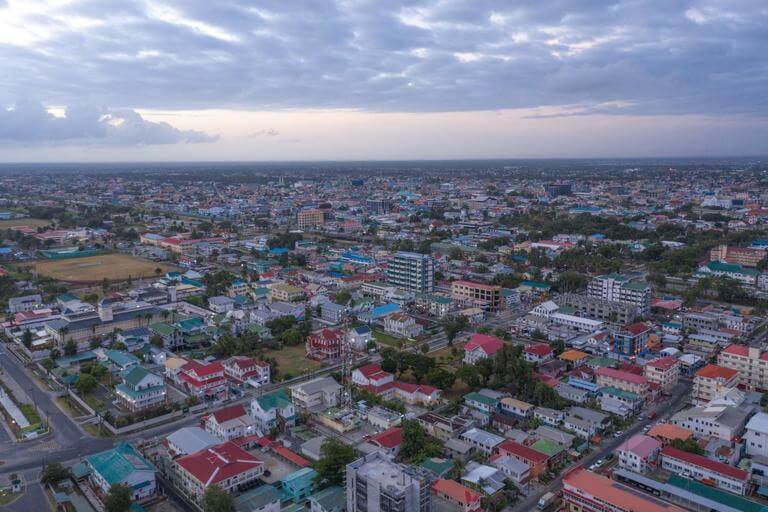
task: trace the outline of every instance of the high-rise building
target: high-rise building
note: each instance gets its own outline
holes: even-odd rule
[[[434,261],[430,255],[408,252],[397,252],[389,262],[386,272],[388,283],[417,293],[431,293],[434,289]]]
[[[366,207],[371,214],[375,215],[379,215],[389,213],[391,206],[391,202],[387,199],[366,199]]]
[[[297,215],[298,229],[313,229],[322,226],[324,223],[324,211],[317,209],[300,210]]]
[[[591,280],[588,286],[587,295],[591,298],[620,303],[633,305],[638,307],[642,315],[647,315],[650,311],[650,307],[652,291],[650,285],[644,282],[635,281],[629,276],[614,273],[595,277]]]
[[[349,464],[346,469],[347,512],[428,512],[431,508],[430,488],[433,478],[428,472],[420,467],[398,464],[379,452],[374,452]]]
[[[454,300],[461,301],[470,304],[474,304],[494,311],[500,308],[501,302],[501,286],[495,285],[490,285],[468,281],[460,280],[452,282],[451,295]]]
[[[552,184],[547,184],[545,188],[547,195],[553,198],[560,196],[569,195],[572,193],[572,185],[569,183],[550,183]]]

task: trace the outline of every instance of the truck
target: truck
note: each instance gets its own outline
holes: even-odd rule
[[[548,492],[542,496],[539,500],[537,505],[539,510],[542,510],[546,508],[550,505],[556,500],[557,496],[554,492]]]

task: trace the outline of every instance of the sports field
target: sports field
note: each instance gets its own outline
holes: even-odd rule
[[[33,263],[34,270],[41,275],[62,281],[81,283],[100,282],[105,278],[111,281],[125,280],[130,276],[135,279],[142,277],[153,277],[157,275],[156,269],[160,267],[162,274],[176,268],[172,266],[154,262],[125,254],[106,254],[95,256],[57,260],[38,261]]]
[[[27,218],[21,218],[17,219],[5,220],[0,220],[0,230],[8,229],[8,228],[20,226],[28,226],[32,228],[43,227],[50,225],[51,221],[43,219]]]

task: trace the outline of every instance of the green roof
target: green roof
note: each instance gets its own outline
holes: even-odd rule
[[[118,444],[115,448],[90,456],[86,460],[93,470],[103,477],[109,485],[117,484],[123,482],[133,473],[137,471],[150,471],[154,472],[155,468],[148,462],[135,450],[133,446],[125,442]]]
[[[622,284],[622,288],[634,290],[644,290],[649,287],[646,283],[642,282],[627,282]]]
[[[117,350],[107,350],[106,355],[110,361],[117,365],[121,367],[125,367],[130,365],[134,365],[139,363],[139,359],[131,354],[129,353]]]
[[[617,367],[617,361],[613,359],[601,357],[594,357],[587,360],[587,365],[599,367],[609,367],[613,368]]]
[[[711,270],[716,272],[735,273],[740,273],[746,275],[755,276],[759,274],[758,270],[753,269],[749,269],[737,264],[732,264],[716,261],[707,263],[707,267]]]
[[[548,457],[552,457],[560,453],[566,449],[563,446],[550,440],[546,439],[540,439],[529,447],[540,453],[547,455]]]
[[[552,287],[551,286],[550,284],[541,282],[528,280],[525,280],[520,283],[520,286],[523,286],[548,290]]]
[[[172,324],[161,322],[150,325],[150,329],[156,333],[162,336],[170,336],[175,332],[175,328]]]
[[[420,466],[437,475],[439,477],[441,477],[450,471],[453,467],[453,461],[449,459],[443,459],[434,457],[426,459]]]
[[[673,474],[666,483],[692,493],[743,512],[768,512],[768,507],[759,503],[728,492],[722,491],[716,488]]]
[[[476,392],[472,392],[467,394],[463,397],[465,401],[469,400],[478,402],[487,405],[491,407],[496,407],[498,401],[492,398],[481,394]]]
[[[122,377],[126,383],[135,386],[139,384],[150,372],[143,367],[139,365],[133,367],[127,371],[123,373]]]
[[[261,408],[266,411],[278,408],[282,409],[292,403],[283,389],[279,389],[255,398]]]
[[[627,400],[633,400],[631,401],[639,400],[639,396],[635,393],[627,391],[611,386],[606,386],[599,389],[599,392],[604,393],[626,399]]]

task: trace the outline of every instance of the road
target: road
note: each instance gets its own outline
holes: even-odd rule
[[[613,453],[626,439],[640,432],[648,424],[669,418],[673,414],[682,406],[690,393],[690,382],[682,381],[677,384],[669,398],[649,410],[657,413],[657,417],[653,419],[648,417],[635,423],[632,427],[628,428],[619,438],[612,437],[605,440],[595,452],[580,460],[571,467],[580,466],[588,467],[599,459],[606,459],[608,455]],[[554,492],[560,489],[563,476],[569,470],[564,470],[550,482],[511,507],[506,507],[505,512],[526,512],[536,509],[539,498],[548,492]]]

